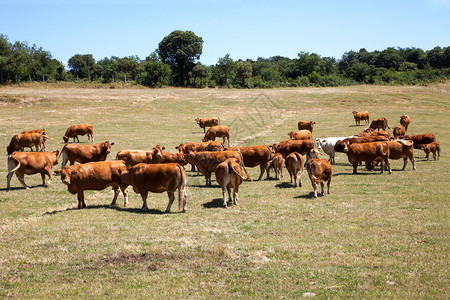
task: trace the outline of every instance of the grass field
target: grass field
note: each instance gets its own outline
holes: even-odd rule
[[[31,298],[154,298],[162,299],[299,298],[310,294],[320,298],[415,298],[444,299],[450,297],[449,281],[449,147],[448,127],[450,102],[450,82],[427,86],[369,86],[254,90],[214,89],[123,89],[56,87],[36,85],[25,87],[0,87],[0,145],[4,152],[0,167],[0,297]],[[400,115],[407,114],[412,118],[408,134],[434,133],[443,150],[439,161],[424,161],[424,152],[416,150],[417,171],[413,171],[410,162],[405,171],[400,171],[404,161],[391,161],[393,173],[366,172],[360,167],[360,175],[353,175],[345,154],[337,154],[330,194],[314,200],[311,184],[305,171],[302,188],[291,188],[287,171],[281,181],[271,180],[244,183],[240,190],[240,204],[226,209],[221,208],[221,190],[214,181],[212,189],[204,187],[204,178],[188,171],[188,212],[182,215],[175,204],[170,214],[162,214],[167,204],[167,194],[150,194],[148,212],[141,211],[142,199],[130,189],[130,206],[124,209],[121,197],[115,207],[109,206],[113,195],[111,189],[86,192],[87,209],[77,210],[76,196],[69,194],[57,175],[49,188],[42,187],[40,175],[26,176],[25,180],[32,189],[24,190],[15,176],[12,180],[12,191],[6,192],[6,147],[14,134],[33,129],[47,128],[50,138],[46,148],[52,151],[63,147],[62,137],[68,125],[93,122],[96,143],[108,140],[115,143],[108,159],[114,159],[118,149],[150,149],[157,144],[165,145],[167,151],[175,152],[175,146],[183,142],[201,140],[203,132],[194,121],[195,117],[220,116],[223,124],[231,127],[231,145],[236,146],[270,144],[286,139],[299,120],[315,120],[314,137],[343,136],[359,133],[365,126],[354,126],[352,110],[370,110],[371,118],[386,117],[391,128],[399,124]],[[259,175],[259,168],[252,168],[249,173],[255,178]]]

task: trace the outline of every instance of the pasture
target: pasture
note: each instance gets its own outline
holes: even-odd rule
[[[61,87],[48,85],[33,85],[22,87],[0,87],[0,143],[3,153],[0,168],[0,297],[35,298],[155,298],[163,299],[298,298],[314,293],[317,298],[449,298],[449,177],[450,142],[448,131],[450,100],[450,82],[426,86],[363,86],[328,88],[302,88],[258,90],[165,88],[161,89],[126,88],[122,89]],[[353,110],[369,110],[372,118],[387,117],[391,129],[399,124],[400,115],[407,114],[412,118],[408,134],[434,133],[442,148],[440,161],[425,161],[423,151],[415,150],[417,170],[412,172],[411,162],[402,172],[403,160],[391,161],[393,174],[365,171],[361,165],[358,175],[351,175],[352,167],[343,153],[337,153],[330,194],[314,200],[312,187],[305,169],[302,188],[292,188],[285,168],[282,179],[244,182],[240,189],[240,203],[225,209],[221,207],[221,190],[214,179],[212,188],[205,187],[204,177],[188,171],[188,211],[184,214],[179,212],[176,201],[170,214],[162,214],[168,202],[167,194],[148,194],[149,211],[141,212],[142,199],[129,188],[130,206],[124,209],[121,195],[113,208],[109,205],[113,196],[111,189],[85,192],[87,209],[78,210],[76,196],[69,193],[57,175],[48,189],[42,187],[40,175],[24,176],[31,189],[25,191],[15,176],[11,180],[12,190],[6,193],[6,148],[12,136],[25,130],[44,128],[49,132],[48,151],[61,150],[64,144],[62,138],[68,125],[92,122],[96,142],[110,141],[115,143],[107,160],[115,159],[117,151],[124,149],[151,150],[157,143],[166,146],[166,152],[176,152],[175,146],[186,141],[201,141],[204,134],[193,119],[200,117],[220,116],[222,125],[231,127],[231,146],[270,144],[287,139],[290,131],[297,130],[298,120],[316,121],[312,137],[347,136],[361,132],[366,126],[355,126]],[[253,178],[258,178],[258,168],[248,169]],[[79,139],[84,145],[88,141],[85,135]]]

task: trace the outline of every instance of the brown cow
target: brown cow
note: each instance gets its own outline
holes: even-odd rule
[[[221,186],[222,190],[223,200],[223,207],[226,208],[227,206],[227,192],[230,203],[232,200],[234,205],[237,205],[238,201],[238,197],[239,187],[243,181],[249,180],[250,177],[247,174],[247,178],[243,177],[243,173],[239,163],[235,158],[229,158],[217,165],[215,169],[215,174],[217,183]],[[233,201],[231,195],[231,188],[233,188]]]
[[[312,135],[311,131],[307,130],[301,130],[299,131],[293,131],[288,134],[292,140],[303,140],[312,139]]]
[[[83,163],[99,161],[105,161],[107,156],[111,150],[111,146],[115,144],[108,141],[104,141],[106,142],[89,145],[66,144],[63,148],[61,152],[62,158],[62,169],[69,161],[71,166],[76,162]]]
[[[394,138],[401,136],[404,136],[405,134],[405,130],[406,130],[404,126],[403,125],[399,125],[395,127],[394,126],[393,133]]]
[[[311,158],[315,156],[314,152],[315,149],[312,149],[310,153],[311,159],[307,162],[306,167],[307,171],[313,187],[314,191],[314,197],[317,198],[318,196],[317,189],[319,182],[321,185],[321,195],[324,196],[324,181],[327,181],[327,194],[331,194],[330,190],[332,175],[332,168],[331,164],[327,159]]]
[[[407,132],[409,124],[410,124],[410,117],[407,115],[402,115],[400,119],[400,123],[403,127],[404,126],[406,132]]]
[[[116,160],[123,160],[128,168],[129,168],[140,163],[154,164],[163,162],[162,151],[166,147],[162,147],[158,145],[152,148],[154,149],[150,151],[132,150],[120,150],[116,156]]]
[[[369,127],[370,128],[375,130],[376,129],[380,130],[380,127],[384,132],[386,129],[386,128],[390,129],[389,125],[388,127],[388,122],[386,118],[380,118],[372,120],[372,121]]]
[[[229,127],[225,126],[214,126],[209,128],[204,137],[202,140],[204,142],[210,141],[210,140],[214,141],[218,137],[222,137],[223,139],[223,143],[224,145],[227,138],[228,142],[228,146],[230,146],[230,131]]]
[[[286,168],[287,169],[290,176],[291,181],[290,181],[292,184],[292,178],[294,178],[294,187],[296,187],[297,185],[297,180],[298,178],[299,182],[298,186],[300,187],[302,186],[302,175],[304,167],[304,161],[303,157],[300,153],[296,152],[293,152],[288,155],[285,160],[285,164]]]
[[[367,143],[371,142],[384,141],[388,141],[389,139],[384,136],[372,135],[368,135],[370,136],[354,137],[346,138],[342,140],[337,141],[334,147],[336,152],[340,152],[343,153],[344,151],[344,143],[347,142],[350,144]]]
[[[308,121],[299,121],[298,124],[298,130],[308,130],[312,133],[314,125],[315,125],[315,122],[311,121],[307,122]]]
[[[78,208],[87,208],[84,199],[84,190],[102,190],[110,186],[114,189],[114,196],[111,205],[115,205],[119,192],[119,188],[122,192],[124,197],[124,207],[128,206],[128,193],[126,189],[120,186],[120,171],[127,171],[124,161],[112,161],[90,162],[91,163],[73,165],[64,167],[60,170],[54,172],[61,175],[61,181],[68,186],[68,191],[72,194],[77,194],[78,204]]]
[[[362,111],[360,112],[354,111],[352,112],[356,123],[356,125],[360,125],[360,121],[362,120],[366,121],[363,123],[368,125],[369,123],[369,112],[367,111]]]
[[[63,137],[64,142],[67,143],[70,137],[74,138],[73,139],[73,142],[75,142],[75,138],[79,143],[78,135],[79,135],[83,136],[87,134],[88,136],[88,141],[94,142],[93,129],[93,125],[88,123],[86,124],[72,125],[67,129],[65,134]]]
[[[241,153],[243,158],[243,162],[245,166],[250,168],[255,167],[259,165],[260,169],[260,175],[258,180],[261,180],[266,169],[271,156],[271,152],[269,147],[265,145],[258,145],[260,146],[238,147],[229,147],[225,148],[225,151],[237,151]]]
[[[437,160],[439,160],[440,156],[440,143],[438,142],[431,142],[433,143],[425,144],[421,144],[421,148],[420,149],[424,151],[426,155],[426,159],[429,160],[429,155],[432,151],[434,160],[436,161],[436,152],[437,154]]]
[[[178,146],[174,147],[179,150],[179,152],[186,154],[190,151],[196,152],[201,151],[221,151],[225,148],[222,142],[218,141],[210,141],[206,142],[187,142]]]
[[[414,143],[414,148],[417,149],[421,149],[421,145],[424,144],[429,144],[436,141],[434,134],[428,133],[427,134],[411,135],[407,135],[396,137],[399,139],[412,140]]]
[[[161,153],[162,157],[161,163],[178,163],[183,166],[187,165],[186,154],[182,153],[175,153],[163,152]]]
[[[58,158],[59,151],[50,152],[14,152],[8,156],[8,164],[7,187],[7,192],[10,188],[10,182],[14,172],[19,180],[26,189],[28,189],[28,187],[24,181],[24,175],[30,175],[40,173],[41,175],[44,187],[48,187],[52,180],[52,172],[51,170],[54,165],[58,163]],[[45,183],[45,174],[49,177],[48,183]]]
[[[23,148],[26,147],[31,148],[32,152],[33,150],[32,146],[36,148],[36,151],[42,150],[44,139],[44,137],[49,138],[41,133],[25,133],[23,134],[17,134],[13,136],[11,140],[9,145],[7,147],[7,151],[8,155],[12,154],[15,151],[23,151]]]
[[[307,154],[307,158],[309,158],[309,156],[310,150],[314,148],[314,140],[286,140],[273,145],[272,144],[272,149],[273,147],[274,151],[279,153],[285,158],[291,153],[296,152],[300,153],[302,155]]]
[[[179,207],[182,206],[183,212],[187,211],[186,196],[186,174],[184,169],[179,163],[157,164],[149,164],[141,163],[132,167],[128,170],[120,170],[121,187],[125,188],[131,185],[136,193],[138,193],[142,196],[143,203],[142,210],[148,210],[147,201],[148,192],[159,193],[167,192],[169,199],[169,203],[164,213],[168,213],[175,198],[174,193],[178,188]]]
[[[204,129],[204,134],[206,131],[206,129],[204,128],[209,127],[216,126],[220,125],[220,118],[218,117],[211,117],[209,118],[196,118],[195,120],[199,126],[199,127]]]
[[[414,151],[413,142],[409,140],[396,140],[394,141],[387,141],[389,148],[389,159],[393,159],[395,160],[403,158],[404,162],[403,166],[402,171],[405,170],[409,158],[411,162],[414,170],[416,170],[416,166],[414,156]],[[369,170],[373,170],[374,162],[366,162],[366,168]]]
[[[43,134],[43,139],[42,144],[41,151],[46,151],[45,144],[45,142],[49,139],[47,130],[43,129],[36,129],[38,130],[33,130],[25,131],[21,132],[21,134],[32,133],[39,133]]]
[[[355,136],[361,136],[359,137],[368,136],[375,136],[375,137],[379,136],[383,136],[390,140],[391,136],[389,132],[387,131],[374,131],[374,129],[370,128],[366,128],[363,132]]]
[[[279,180],[282,176],[283,177],[282,173],[284,162],[285,161],[283,157],[280,153],[271,153],[273,154],[271,159],[268,163],[266,170],[267,174],[267,179],[269,179],[270,168],[271,170],[273,167],[275,174],[275,179]]]
[[[346,153],[348,157],[349,162],[353,165],[353,174],[357,174],[357,167],[360,161],[369,161],[382,160],[381,173],[385,172],[384,171],[385,165],[387,165],[389,170],[389,174],[392,173],[389,161],[389,147],[387,142],[379,142],[359,143],[351,144],[347,141],[343,143],[344,149],[344,153]]]

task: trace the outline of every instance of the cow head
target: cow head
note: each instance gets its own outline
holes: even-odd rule
[[[7,154],[10,155],[15,151],[18,149],[14,149],[16,148],[12,146],[7,146]]]
[[[61,180],[64,184],[69,185],[71,184],[71,181],[72,175],[76,175],[77,173],[77,171],[73,171],[68,167],[63,167],[61,171],[60,172],[61,176]],[[56,170],[55,173],[57,173]]]
[[[111,151],[111,146],[115,144],[113,143],[108,142],[110,141],[105,141],[103,144],[102,148],[102,152],[107,153],[105,154],[109,154]]]
[[[357,111],[353,111],[352,114],[355,115],[359,113]]]
[[[319,150],[322,149],[322,145],[326,142],[326,139],[324,139],[316,138],[316,143],[317,147]]]
[[[343,141],[342,144],[343,148],[343,152],[346,153],[348,152],[348,147],[350,143],[349,141]]]
[[[162,150],[163,150],[166,148],[161,146],[162,145],[158,145],[154,147],[153,148],[153,152],[154,150],[153,154],[156,159],[156,160],[161,161],[162,161]]]
[[[57,151],[53,151],[52,153],[54,156],[54,158],[53,165],[58,164],[59,164],[58,160],[59,156],[59,150],[55,150]]]
[[[295,132],[291,131],[288,135],[289,135],[291,139],[295,136]]]
[[[196,124],[200,124],[200,118],[196,118],[195,121],[198,123]]]
[[[363,132],[368,133],[374,132],[374,129],[372,128],[367,128],[363,130]]]
[[[65,143],[67,143],[69,139],[69,137],[65,136],[63,136],[63,139]]]

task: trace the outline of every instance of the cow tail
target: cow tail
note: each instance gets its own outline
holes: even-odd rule
[[[57,159],[61,158],[60,157],[63,153],[67,145],[67,142],[63,147],[61,151],[58,155]]]
[[[21,165],[20,160],[19,160],[13,156],[13,154],[9,155],[8,159],[12,160],[13,158],[16,162],[17,160],[18,165],[13,169],[8,172],[11,173],[12,173],[19,169]],[[9,165],[9,162],[8,163]]]
[[[240,170],[237,168],[233,168],[232,164],[231,166],[231,161],[229,161],[228,164],[229,169],[231,169],[233,173],[234,173],[238,176],[244,181],[246,181],[249,179],[244,177],[243,178],[242,169]]]
[[[244,160],[241,152],[238,152],[240,156],[241,162],[240,161],[241,168],[243,168],[247,176],[248,177],[244,180],[246,181],[253,181],[246,168],[244,164]]]
[[[186,173],[184,167],[178,164],[177,166],[180,171],[181,179],[181,183],[178,190],[179,194],[178,197],[179,203],[179,208],[180,210],[182,206],[183,207],[183,211],[185,211],[184,209],[186,206],[186,201],[187,195],[186,191],[187,179]]]

